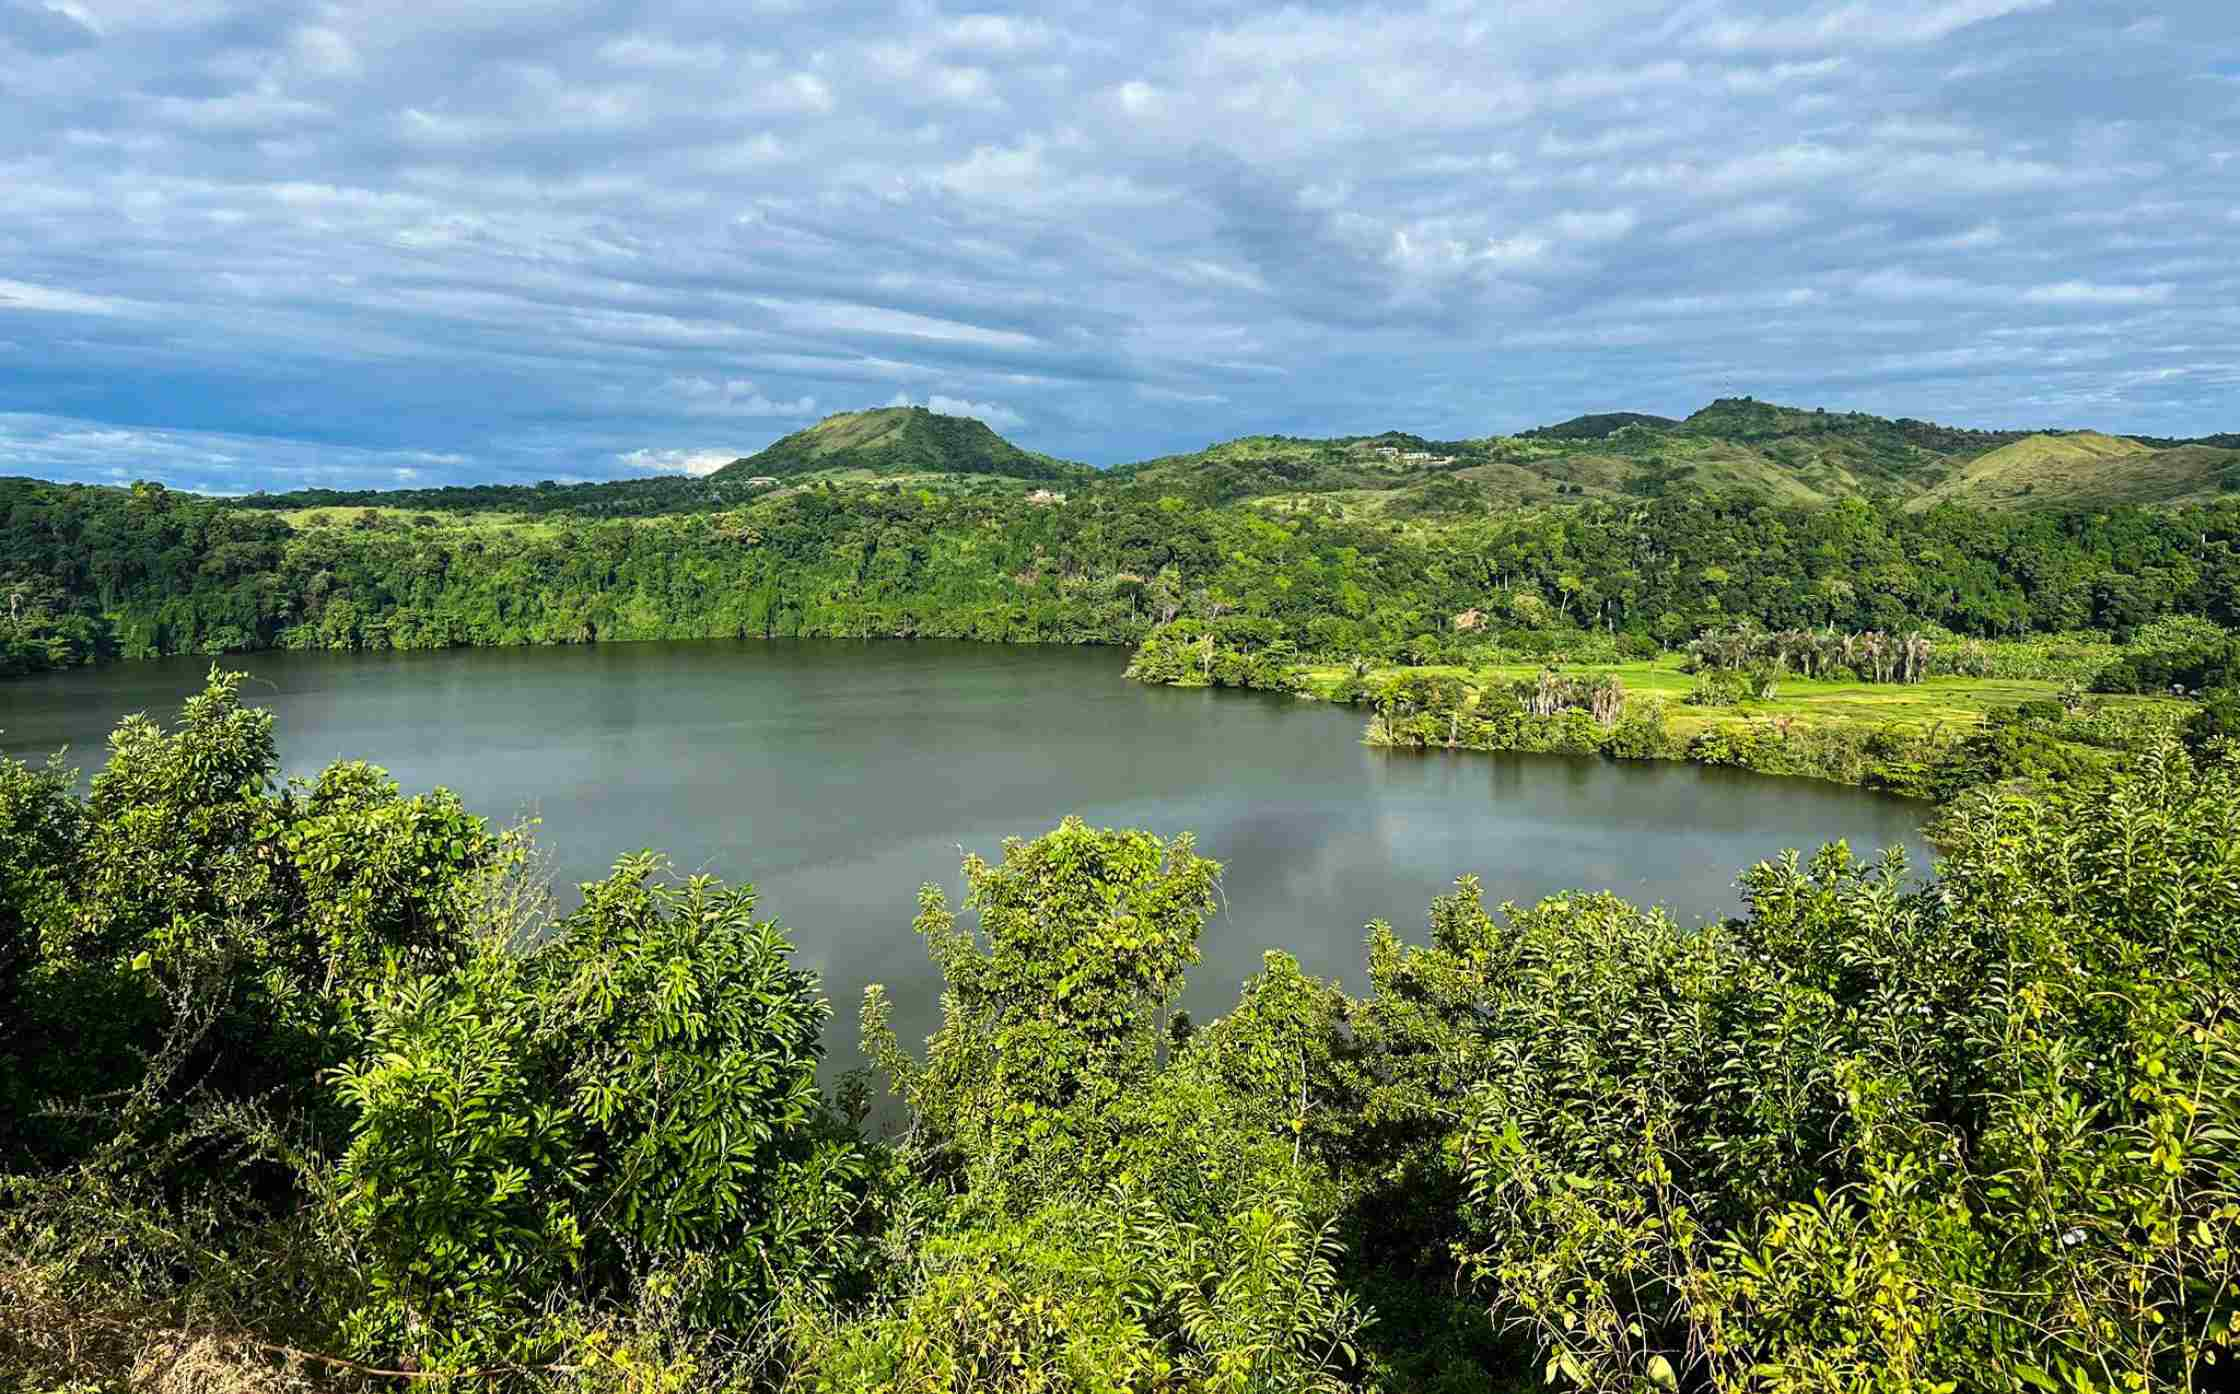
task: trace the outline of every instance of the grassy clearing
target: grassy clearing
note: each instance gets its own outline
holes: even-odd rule
[[[1631,694],[1667,699],[1669,727],[1683,740],[1710,728],[1786,717],[1805,727],[1900,724],[1919,735],[1946,734],[1981,723],[1989,711],[2025,702],[2056,700],[2064,684],[2058,682],[1989,678],[1937,678],[1911,685],[1865,683],[1852,679],[1831,680],[1781,679],[1774,699],[1718,708],[1687,707],[1681,701],[1695,685],[1695,678],[1681,670],[1682,658],[1670,655],[1654,661],[1578,666],[1578,672],[1616,673]],[[1371,684],[1403,671],[1453,674],[1469,682],[1531,680],[1542,670],[1539,664],[1510,664],[1476,668],[1456,666],[1417,669],[1379,668],[1369,674]],[[1320,665],[1304,669],[1316,692],[1327,697],[1347,674],[1339,665]],[[2119,708],[2175,710],[2188,704],[2169,699],[2112,696],[2093,698]]]
[[[2229,487],[2240,468],[2240,452],[2203,446],[2156,449],[2130,439],[2086,431],[2064,436],[2033,436],[1977,458],[1910,506],[1918,508],[1947,500],[1987,508],[2083,506],[2115,500],[2146,505],[2208,500]]]
[[[460,512],[384,506],[325,506],[281,511],[278,516],[295,530],[306,531],[323,527],[346,530],[356,527],[363,516],[374,515],[381,530],[399,531],[503,533],[522,537],[545,538],[561,536],[566,520],[556,516],[536,516],[495,511]]]
[[[894,486],[907,490],[927,489],[952,492],[967,490],[982,484],[991,484],[1022,493],[1044,488],[1065,493],[1068,481],[1031,480],[985,472],[881,472],[865,466],[816,470],[786,478],[781,485],[756,496],[757,501],[798,493],[829,482],[837,486]]]

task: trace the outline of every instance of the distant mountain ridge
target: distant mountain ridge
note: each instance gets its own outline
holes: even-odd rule
[[[838,413],[713,472],[713,479],[769,478],[782,480],[806,474],[859,470],[882,476],[917,474],[992,475],[1031,480],[1057,481],[1092,477],[1091,467],[1025,451],[974,418],[938,414],[923,407],[907,406]]]
[[[1946,503],[1989,509],[2091,509],[2123,505],[2174,506],[2240,494],[2240,432],[2187,438],[2126,437],[2085,430],[1986,430],[1769,403],[1745,396],[1718,399],[1683,419],[1630,411],[1592,413],[1511,435],[1441,441],[1399,431],[1328,438],[1249,434],[1184,453],[1099,469],[1023,449],[978,420],[908,406],[839,413],[700,478],[629,479],[596,484],[486,485],[404,490],[302,490],[242,499],[244,506],[275,509],[368,505],[625,515],[737,508],[796,486],[830,480],[947,476],[947,488],[1138,489],[1215,504],[1248,499],[1309,499],[1406,518],[1445,516],[1500,506],[1653,497],[1689,490],[1750,497],[1807,508],[1860,498],[1922,509]]]
[[[1756,495],[1774,503],[1817,507],[1848,499],[1880,500],[1920,509],[1947,502],[1994,509],[2179,504],[2240,492],[2240,435],[2152,441],[2077,430],[1991,430],[1772,403],[1745,396],[1717,399],[1683,419],[1632,411],[1591,413],[1513,435],[1442,441],[1398,431],[1326,438],[1250,434],[1185,453],[1111,467],[1097,476],[1107,484],[1159,490],[1214,503],[1253,498],[1326,496],[1408,516],[1428,516],[1462,509],[1590,498],[1650,497],[1685,489]],[[782,455],[783,442],[762,455],[804,468],[829,468],[846,453]],[[842,440],[871,427],[848,424],[879,413],[832,419]],[[988,441],[1002,440],[975,422]],[[983,442],[973,458],[993,453]]]
[[[1112,471],[1116,476],[1216,500],[1259,496],[1348,495],[1363,507],[1392,509],[1398,516],[1427,516],[1474,508],[1592,498],[1652,497],[1683,490],[1754,495],[1779,504],[1820,507],[1847,499],[1880,500],[1923,509],[1945,502],[1996,509],[2174,505],[2240,492],[2240,435],[2175,440],[2137,439],[2086,431],[1981,430],[1920,420],[1780,405],[1745,396],[1718,399],[1683,419],[1627,411],[1593,413],[1503,437],[1436,443],[1393,434],[1320,440],[1254,435]],[[1386,449],[1393,439],[1415,442],[1416,449]]]

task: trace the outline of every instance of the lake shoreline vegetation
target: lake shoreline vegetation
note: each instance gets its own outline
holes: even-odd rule
[[[1632,659],[1597,636],[1581,636],[1584,660],[1558,653],[1530,661],[1463,665],[1383,666],[1363,657],[1306,656],[1253,623],[1175,621],[1154,630],[1134,654],[1126,676],[1155,685],[1248,689],[1366,707],[1365,744],[1395,750],[1493,751],[1676,760],[1854,785],[1939,802],[1984,782],[2055,783],[2082,778],[2193,723],[2222,723],[2189,697],[2231,688],[2230,637],[2217,626],[2177,619],[2144,627],[2128,646],[2095,635],[2063,636],[2053,643],[1817,634],[1773,635],[1746,625],[1708,632],[1684,654]],[[1782,644],[1834,656],[1832,667],[1778,652]]]
[[[1253,437],[1102,473],[1019,450],[980,424],[908,408],[841,415],[703,478],[202,499],[143,484],[124,489],[0,479],[0,677],[112,659],[281,649],[358,651],[694,638],[929,638],[1129,646],[1139,675],[1374,700],[1356,680],[1464,675],[1471,717],[1437,738],[1422,719],[1371,723],[1378,744],[1610,751],[1577,722],[1513,724],[1480,683],[1591,670],[1667,701],[1664,738],[1639,700],[1625,748],[1935,796],[1953,784],[1930,770],[1970,728],[2112,676],[2105,695],[2230,693],[2232,664],[2206,661],[2158,676],[2123,663],[2138,634],[2158,624],[2240,625],[2240,502],[2215,490],[2168,500],[2132,499],[2119,465],[2148,452],[2224,450],[2214,443],[2161,442],[2086,451],[2105,498],[2075,475],[2059,500],[1960,489],[1976,465],[2053,460],[2069,435],[1963,432],[1734,400],[1688,418],[1591,417],[1515,438],[1439,443],[1397,433],[1332,441]],[[1667,672],[1719,635],[1787,636],[1747,663],[1784,695],[1706,706]],[[1826,645],[1880,645],[1898,665],[1915,642],[1935,653],[1933,715],[1838,701],[1824,683],[1886,676]],[[1195,668],[1164,649],[1209,633],[1235,654]],[[2082,729],[2054,736],[2071,761],[2091,761],[2102,745]],[[1538,471],[1534,488],[1495,489],[1486,471]],[[1436,686],[1393,695],[1404,708],[1440,696]],[[1636,467],[1664,460],[1653,488]]]
[[[1833,846],[1744,868],[1737,914],[1700,927],[1589,889],[1491,908],[1469,877],[1432,901],[1421,933],[1368,925],[1358,993],[1272,951],[1223,1016],[1198,1022],[1176,1008],[1223,880],[1186,831],[1060,826],[962,859],[959,899],[930,884],[896,910],[941,972],[940,1028],[904,1042],[877,987],[855,1009],[868,1070],[819,1079],[829,1002],[753,889],[627,852],[563,914],[526,828],[496,828],[443,789],[413,796],[363,761],[282,782],[272,723],[219,665],[171,723],[127,717],[93,775],[0,759],[0,1394],[244,1394],[412,1389],[611,1394],[1435,1394],[1553,1388],[1604,1394],[2174,1394],[2227,1380],[2240,1282],[2240,505],[2226,496],[2229,445],[1973,431],[1727,399],[1684,421],[1622,413],[1486,441],[1250,439],[1098,474],[906,408],[838,417],[703,479],[247,500],[0,480],[0,649],[9,673],[158,654],[791,636],[1129,644],[1138,681],[1256,689],[1360,704],[1375,744],[1689,759],[1842,780],[1934,800],[1932,870]]]

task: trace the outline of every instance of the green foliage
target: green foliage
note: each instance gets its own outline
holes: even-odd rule
[[[1362,1315],[1340,1287],[1331,1230],[1306,1226],[1293,1204],[1281,1196],[1240,1208],[1211,1230],[1169,1218],[1147,1202],[1055,1203],[1022,1222],[996,1230],[973,1230],[927,1243],[921,1284],[894,1307],[857,1323],[796,1333],[804,1354],[796,1378],[808,1390],[978,1394],[982,1391],[1067,1391],[1321,1394],[1350,1387],[1329,1371],[1329,1361],[1350,1362]]]
[[[2240,1156],[2228,1117],[2240,1104],[2240,1058],[2233,1053],[2231,927],[2240,908],[2240,785],[2229,762],[2198,769],[2167,743],[2108,791],[2062,807],[1980,797],[1956,813],[1940,839],[1950,854],[1938,883],[1909,892],[1897,863],[1861,868],[1839,847],[1803,868],[1792,858],[1747,873],[1748,916],[1698,933],[1604,896],[1567,896],[1487,916],[1470,884],[1435,908],[1433,944],[1410,950],[1378,931],[1360,1032],[1382,1060],[1371,1107],[1435,1138],[1454,1112],[1469,1270],[1495,1312],[1540,1342],[1550,1378],[1612,1391],[1687,1381],[1719,1389],[2023,1389],[2045,1374],[2062,1388],[2178,1388],[2228,1340]]]
[[[1368,1316],[1342,1287],[1331,1193],[1304,1159],[1305,1138],[1329,1104],[1314,1082],[1326,1074],[1343,997],[1275,955],[1233,1015],[1194,1033],[1164,1059],[1162,1018],[1196,949],[1219,867],[1195,855],[1186,836],[1168,842],[1138,831],[1097,831],[1071,819],[1040,839],[1008,842],[1000,866],[969,857],[963,867],[980,932],[964,929],[929,886],[918,925],[945,979],[943,1022],[922,1064],[907,1057],[887,1026],[884,994],[866,993],[865,1044],[909,1106],[917,1165],[954,1188],[942,1229],[925,1243],[923,1272],[900,1294],[849,1322],[818,1318],[796,1336],[810,1387],[915,1390],[1169,1389],[1229,1393],[1336,1390]]]
[[[826,1008],[777,925],[753,919],[754,893],[699,879],[671,886],[649,855],[628,859],[545,936],[518,839],[493,835],[446,793],[406,798],[374,767],[337,763],[311,782],[275,788],[270,714],[240,706],[237,678],[215,675],[171,729],[130,717],[84,799],[61,770],[0,763],[0,992],[5,992],[0,1268],[42,1253],[77,1302],[151,1303],[235,1313],[386,1368],[641,1361],[663,1340],[629,1323],[657,1307],[672,1333],[759,1321],[785,1288],[850,1294],[866,1280],[867,1151],[849,1124],[830,1115],[814,1083]]]
[[[1792,630],[1771,632],[1746,623],[1705,633],[1688,646],[1689,659],[1698,671],[1749,673],[1752,697],[1768,700],[1779,677],[1793,670],[1811,679],[1847,673],[1866,683],[1917,683],[1935,675],[1984,676],[1990,662],[1981,644],[1969,643],[1941,653],[1932,641],[1918,633],[1897,637],[1877,633],[1840,634],[1832,629],[1815,632]]]
[[[2226,687],[2205,694],[2201,708],[2190,720],[2185,729],[2184,738],[2189,747],[2198,751],[2206,751],[2215,740],[2223,739],[2240,741],[2240,688]]]
[[[408,1351],[439,1368],[542,1356],[540,1306],[572,1277],[584,1242],[577,1209],[566,1201],[564,1183],[587,1164],[575,1151],[571,1114],[545,1077],[537,999],[512,959],[493,955],[449,977],[400,980],[368,999],[367,1042],[375,1053],[337,1072],[336,1090],[355,1116],[352,1143],[338,1170],[340,1226],[358,1245],[366,1298],[351,1312],[343,1335],[354,1353]]]
[[[1751,684],[1744,674],[1728,669],[1714,669],[1699,671],[1690,690],[1683,699],[1686,705],[1710,708],[1731,707],[1752,697]]]
[[[679,887],[658,882],[659,863],[646,855],[624,860],[545,945],[525,954],[497,944],[445,976],[396,976],[366,991],[364,1049],[333,1080],[353,1119],[350,1144],[335,1173],[341,1213],[370,1294],[347,1328],[352,1347],[371,1355],[409,1349],[430,1365],[464,1366],[551,1358],[550,1301],[564,1291],[600,1304],[630,1302],[657,1275],[691,1269],[690,1319],[730,1323],[751,1317],[788,1281],[840,1285],[860,1260],[851,1232],[864,1174],[860,1151],[826,1125],[814,1078],[825,1007],[776,924],[752,919],[754,893],[697,877]]]
[[[1140,831],[1096,830],[1072,818],[1041,839],[1006,841],[999,865],[968,855],[962,869],[968,888],[964,909],[978,914],[978,928],[960,923],[937,886],[922,889],[917,927],[946,982],[942,1022],[922,1066],[905,1055],[885,1024],[885,1003],[878,987],[868,991],[864,1009],[866,1053],[891,1077],[920,1127],[990,1174],[977,1180],[998,1188],[1043,1171],[1096,1175],[1099,1124],[1110,1107],[1149,1080],[1157,1065],[1163,1014],[1181,991],[1184,968],[1196,961],[1203,917],[1212,911],[1219,865],[1196,855],[1188,834],[1169,842]]]
[[[1473,880],[1432,902],[1427,943],[1371,925],[1359,998],[1271,951],[1227,1014],[1185,1027],[1171,1012],[1217,900],[1218,868],[1181,837],[1065,823],[965,865],[963,906],[926,887],[916,926],[944,977],[941,1025],[918,1059],[894,1037],[883,992],[866,993],[864,1042],[903,1104],[893,1144],[868,1143],[855,1085],[840,1111],[815,1086],[825,1003],[753,895],[631,855],[556,923],[521,879],[522,851],[439,794],[408,799],[364,764],[276,788],[271,723],[216,677],[172,729],[131,720],[84,798],[63,771],[0,763],[0,1047],[9,1051],[0,1229],[0,1388],[109,1390],[187,1367],[249,1387],[289,1359],[301,1385],[360,1364],[477,1387],[633,1390],[1125,1391],[1129,1394],[1448,1394],[1543,1381],[1592,1390],[2174,1393],[2222,1378],[2240,1291],[2240,779],[2227,697],[2206,702],[2186,737],[2088,700],[2021,703],[1958,741],[1761,721],[1714,724],[1690,744],[1695,759],[1958,793],[1932,835],[1946,856],[1930,882],[1836,846],[1744,872],[1745,914],[1704,927],[1583,891],[1489,913]],[[1394,742],[1669,753],[1665,709],[1603,674],[1546,670],[1524,683],[1409,668],[1376,683],[1377,721]]]
[[[1388,513],[1393,488],[1482,489],[1451,475],[1463,462],[1394,475],[1371,443],[1333,447],[1345,469],[1375,480],[1379,506],[1226,503],[1230,464],[1260,455],[1319,471],[1327,442],[1223,446],[1214,484],[1185,487],[1148,466],[1068,481],[1062,507],[1034,503],[1024,482],[906,489],[860,480],[770,491],[727,478],[350,497],[355,510],[292,528],[277,512],[307,499],[196,500],[149,485],[124,490],[0,480],[1,673],[105,658],[283,648],[392,649],[662,638],[949,637],[1001,642],[1136,643],[1167,621],[1254,622],[1306,654],[1474,664],[1509,655],[1599,663],[1748,619],[1767,633],[1920,634],[1956,672],[2008,658],[1969,649],[1967,639],[2132,631],[2173,614],[2240,621],[2240,510],[2227,502],[2168,513],[2116,508],[2073,514],[1989,514],[1852,499],[1832,506],[1777,505],[1685,487],[1624,504],[1574,492],[1557,506]],[[2082,648],[2064,640],[2004,676],[2083,676]],[[1275,474],[1285,493],[1316,483]],[[1240,670],[1239,685],[1268,685],[1266,675]]]
[[[1112,1229],[1110,1216],[1093,1209],[1041,1217],[1036,1224],[934,1239],[923,1250],[924,1275],[916,1289],[891,1309],[852,1324],[812,1325],[805,1321],[794,1340],[803,1353],[797,1383],[819,1394],[879,1391],[883,1394],[1060,1394],[1125,1394],[1172,1387],[1173,1364],[1145,1324],[1141,1298],[1149,1278]]]
[[[270,714],[240,705],[237,677],[214,674],[208,689],[189,699],[171,732],[143,716],[128,717],[111,739],[109,760],[80,802],[57,771],[35,776],[15,765],[0,778],[16,825],[10,840],[29,835],[41,864],[11,876],[6,900],[38,958],[15,973],[10,1091],[28,1077],[67,1102],[132,1090],[168,1071],[212,1098],[277,1100],[329,1122],[313,1086],[318,1071],[342,1061],[353,1047],[356,991],[398,963],[430,970],[455,960],[481,886],[511,853],[447,792],[405,800],[376,768],[337,764],[312,783],[277,790]],[[100,1140],[77,1108],[45,1117],[22,1097],[0,1124],[0,1145],[66,1156]],[[168,1041],[170,1057],[150,1055]]]
[[[1660,699],[1627,700],[1617,722],[1611,731],[1606,752],[1616,759],[1672,759],[1681,752],[1669,728],[1665,706]]]
[[[1298,686],[1297,663],[1300,651],[1272,623],[1252,620],[1180,621],[1158,625],[1145,635],[1126,672],[1127,678],[1148,683],[1189,687],[1224,687],[1271,691],[1294,691]]]
[[[0,563],[0,641],[0,679],[46,670],[72,667],[113,656],[114,642],[84,597],[73,595],[47,576],[10,577]]]
[[[1672,418],[1632,412],[1614,412],[1583,415],[1549,426],[1530,429],[1520,433],[1521,439],[1601,439],[1629,426],[1668,428],[1681,424]]]
[[[2183,691],[2197,692],[2240,684],[2240,640],[2218,624],[2192,617],[2170,617],[2142,627],[2119,659],[2100,671],[2092,681],[2095,692],[2130,693]]]
[[[75,775],[56,762],[38,769],[16,760],[0,758],[0,1032],[10,1036],[22,1017],[16,995],[23,975],[39,958],[41,927],[56,923],[66,908],[67,889],[78,874],[76,863],[83,840],[84,810],[72,796]],[[0,1049],[6,1048],[7,1036],[0,1036]]]

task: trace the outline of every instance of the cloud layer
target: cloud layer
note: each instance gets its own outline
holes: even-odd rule
[[[345,0],[0,0],[0,468],[73,478],[157,477],[205,488],[620,476],[740,455],[829,411],[902,399],[980,415],[1037,450],[1110,463],[1252,430],[1482,435],[1598,408],[1683,412],[1724,391],[1994,425],[2086,424],[2175,435],[2240,427],[2240,27],[2225,0],[2006,0],[1569,0],[1302,5],[1045,3],[1013,14],[835,0],[431,0],[407,8]]]

